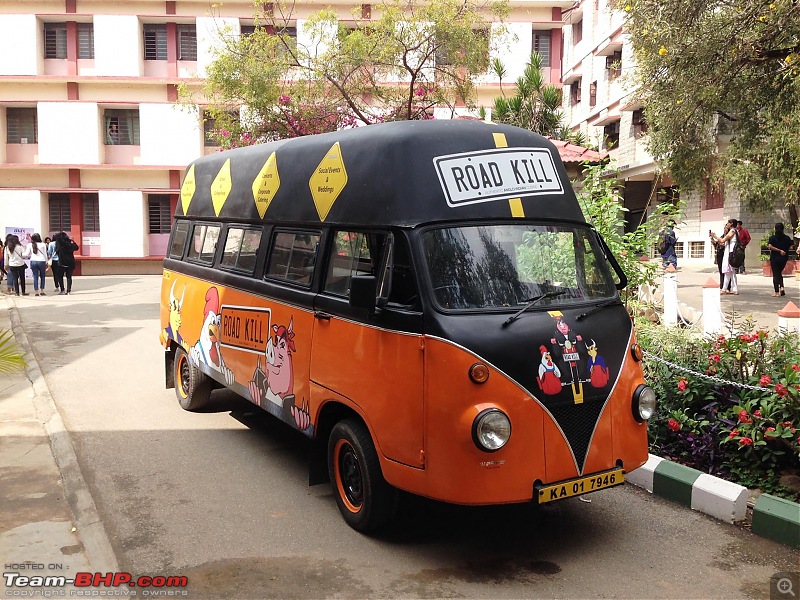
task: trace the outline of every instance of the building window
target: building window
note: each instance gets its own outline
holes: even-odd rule
[[[613,80],[621,75],[622,67],[622,54],[620,50],[606,57],[606,68],[608,72],[609,80]]]
[[[240,37],[244,38],[250,36],[254,34],[256,29],[256,26],[252,24],[240,24]]]
[[[203,111],[203,120],[204,142],[204,147],[217,147],[220,145],[215,133],[216,127],[216,119],[207,111]]]
[[[144,38],[144,60],[167,60],[167,35],[166,24],[146,24],[143,26]]]
[[[67,44],[66,23],[44,23],[44,57],[47,59],[67,59]]]
[[[582,19],[572,24],[572,39],[573,45],[576,45],[582,41],[583,29],[583,21]]]
[[[681,241],[677,241],[675,245],[675,250],[677,259],[678,258],[685,258],[685,246],[684,242]]]
[[[590,89],[589,106],[592,107],[596,106],[597,88],[597,81],[590,83]]]
[[[70,194],[66,193],[51,193],[49,196],[49,217],[50,231],[68,231],[71,226]]]
[[[106,135],[105,140],[105,145],[140,145],[139,114],[138,109],[107,109],[104,114]]]
[[[78,59],[94,59],[94,44],[93,23],[78,23],[77,36],[78,34]]]
[[[704,205],[702,209],[706,210],[723,208],[724,204],[724,187],[722,182],[714,182],[707,179],[705,183]]]
[[[550,51],[551,41],[551,31],[533,31],[533,40],[532,47],[539,55],[541,59],[541,67],[551,67],[551,57]]]
[[[702,241],[693,241],[689,243],[689,258],[697,259],[701,259],[705,257],[705,248],[706,244]]]
[[[570,85],[570,102],[572,106],[579,104],[581,101],[581,89],[582,79],[578,79]]]
[[[148,202],[149,234],[166,234],[170,233],[171,225],[171,209],[170,196],[166,194],[148,194]]]
[[[82,195],[83,221],[83,231],[100,232],[99,207],[99,198],[97,193],[86,193]]]
[[[177,25],[177,34],[178,54],[177,59],[183,61],[197,61],[197,37],[195,25]]]
[[[37,108],[17,108],[9,107],[6,112],[7,126],[7,143],[12,144],[33,144],[38,143]]]
[[[609,124],[604,127],[604,149],[610,149],[615,148],[619,145],[620,131],[620,121],[617,120]]]
[[[640,137],[646,133],[648,129],[646,119],[645,120],[643,109],[639,108],[632,113],[632,120],[634,135],[636,138]]]

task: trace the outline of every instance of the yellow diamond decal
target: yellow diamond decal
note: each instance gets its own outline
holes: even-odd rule
[[[210,188],[213,206],[216,216],[219,216],[222,208],[231,190],[232,186],[230,164],[230,159],[227,159],[212,183]]]
[[[280,180],[278,172],[275,151],[269,157],[256,177],[253,183],[252,188],[254,199],[259,215],[263,219],[265,213],[278,190],[280,185]]]
[[[194,163],[189,169],[184,179],[180,193],[182,206],[184,215],[186,215],[196,188],[194,169]]]
[[[341,152],[339,141],[332,146],[315,170],[309,181],[310,190],[321,221],[325,220],[333,204],[347,183],[347,175]]]

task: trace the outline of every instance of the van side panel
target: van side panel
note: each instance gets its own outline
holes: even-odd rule
[[[398,333],[333,316],[329,318],[315,320],[311,364],[311,379],[317,384],[349,398],[367,418],[367,423],[373,433],[379,452],[389,459],[417,468],[422,468],[423,434],[423,353],[420,335]],[[314,402],[317,406],[326,399],[314,397]]]

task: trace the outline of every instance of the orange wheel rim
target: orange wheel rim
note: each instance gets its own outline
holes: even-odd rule
[[[334,466],[336,485],[339,496],[349,511],[355,514],[359,512],[363,505],[364,496],[363,475],[360,463],[353,447],[348,441],[343,439],[337,441],[334,450]]]

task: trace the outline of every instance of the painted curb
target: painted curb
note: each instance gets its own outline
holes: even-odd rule
[[[626,474],[626,481],[657,495],[680,503],[700,512],[729,523],[743,520],[746,516],[748,492],[747,488],[650,454],[646,463],[641,467]],[[766,494],[761,494],[753,509],[752,533],[800,549],[800,504]]]

